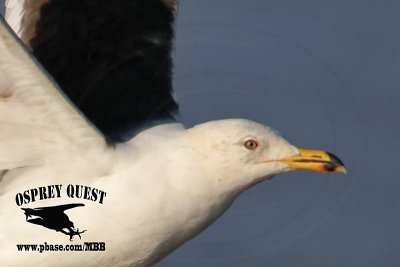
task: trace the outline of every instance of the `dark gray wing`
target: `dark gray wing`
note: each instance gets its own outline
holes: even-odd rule
[[[171,52],[173,45],[175,12],[176,14],[178,0],[115,0],[111,1],[97,0],[40,0],[25,2],[25,27],[22,31],[23,39],[28,45],[36,57],[57,82],[71,100],[94,125],[112,142],[122,142],[130,139],[143,128],[173,120],[179,108],[172,96],[172,65]]]

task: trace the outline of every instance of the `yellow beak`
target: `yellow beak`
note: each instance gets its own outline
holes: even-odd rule
[[[279,161],[287,163],[291,170],[307,170],[323,172],[333,172],[346,173],[345,167],[343,163],[339,158],[332,154],[328,152],[318,150],[314,150],[301,148],[298,155],[288,158]]]

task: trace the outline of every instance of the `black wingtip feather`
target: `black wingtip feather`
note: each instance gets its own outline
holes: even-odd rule
[[[173,26],[175,13],[161,0],[115,0],[111,1],[93,0],[52,0],[42,7],[40,19],[37,24],[35,37],[31,39],[30,46],[35,56],[59,84],[69,98],[106,137],[111,142],[121,142],[129,140],[135,133],[134,129],[140,128],[152,121],[172,120],[179,107],[172,97],[172,62],[171,55],[174,33]]]

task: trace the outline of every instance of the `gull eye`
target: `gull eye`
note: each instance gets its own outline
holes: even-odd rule
[[[244,143],[244,146],[249,150],[254,150],[258,147],[258,143],[257,141],[253,139],[248,139],[250,140],[246,140]]]

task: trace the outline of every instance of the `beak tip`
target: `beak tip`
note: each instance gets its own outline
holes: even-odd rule
[[[343,162],[343,161],[338,158],[338,157],[331,153],[327,152],[326,152],[328,155],[331,163],[332,163],[337,166],[336,167],[334,170],[336,172],[340,173],[347,174],[347,171]]]
[[[347,171],[344,165],[340,165],[342,166],[338,166],[335,170],[335,172],[341,173],[345,175],[347,174]]]

